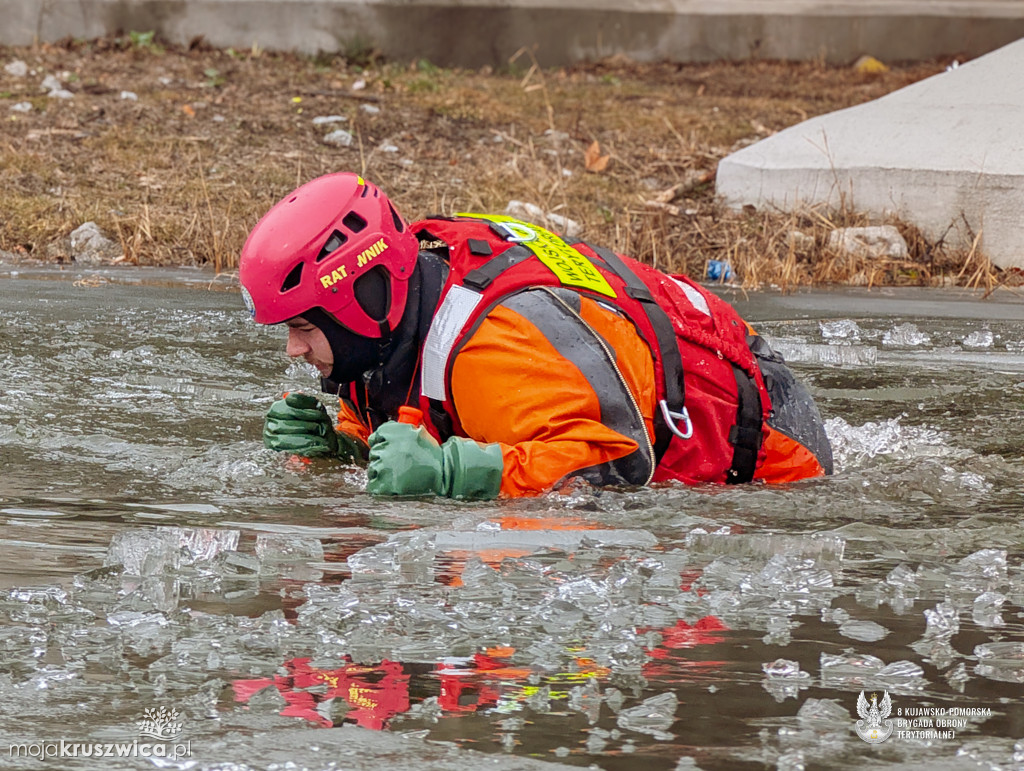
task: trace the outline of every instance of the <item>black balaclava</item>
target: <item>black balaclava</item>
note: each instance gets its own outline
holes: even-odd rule
[[[447,275],[447,265],[432,252],[422,251],[409,281],[406,307],[396,329],[380,338],[366,338],[353,333],[320,308],[305,312],[302,316],[324,333],[332,350],[334,361],[330,376],[322,381],[323,391],[343,395],[343,385],[362,379],[365,383],[369,407],[387,417],[396,416],[398,407],[405,404],[418,369],[420,345],[428,330]],[[356,300],[372,319],[384,321],[389,303],[389,281],[385,271],[370,271],[359,278],[354,287]]]

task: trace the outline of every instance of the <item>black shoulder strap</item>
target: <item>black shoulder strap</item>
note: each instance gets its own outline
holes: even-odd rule
[[[755,382],[741,367],[733,365],[733,370],[737,385],[738,402],[736,423],[730,430],[729,441],[735,447],[731,467],[727,473],[726,482],[730,484],[748,482],[752,480],[756,469],[757,459],[762,441],[762,426],[763,420],[761,398]]]
[[[521,245],[516,245],[506,250],[496,257],[489,260],[483,265],[465,275],[462,283],[477,290],[482,291],[502,273],[509,268],[532,257],[533,253],[527,248]]]
[[[684,375],[681,355],[671,320],[663,309],[653,298],[649,290],[617,254],[606,248],[592,245],[587,244],[626,285],[626,294],[639,301],[654,331],[665,377],[665,404],[670,415],[683,415],[685,396]],[[673,434],[662,411],[658,411],[655,416],[655,453],[659,461],[669,446]]]

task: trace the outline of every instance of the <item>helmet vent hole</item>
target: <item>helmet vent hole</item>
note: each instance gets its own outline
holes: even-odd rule
[[[367,225],[367,221],[354,212],[348,212],[342,220],[342,224],[353,233],[357,233],[363,230]]]
[[[316,258],[316,262],[318,263],[342,246],[348,239],[343,233],[335,230],[328,239]]]
[[[403,222],[393,206],[392,207],[389,202],[389,207],[396,231],[400,233],[404,232],[405,228],[404,222]]]
[[[281,293],[285,292],[299,285],[301,278],[304,263],[299,263],[291,270],[284,280],[281,287]]]

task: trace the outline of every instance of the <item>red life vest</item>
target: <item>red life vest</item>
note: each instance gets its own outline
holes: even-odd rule
[[[461,347],[489,311],[508,296],[531,287],[566,287],[619,309],[634,324],[650,350],[654,362],[659,408],[654,446],[658,463],[652,481],[676,480],[688,483],[749,481],[764,455],[761,449],[771,402],[754,356],[747,344],[748,326],[732,307],[684,276],[670,276],[630,258],[582,242],[571,244],[537,226],[495,215],[461,215],[453,219],[425,219],[410,226],[424,247],[440,241],[447,246],[451,269],[424,346],[420,404],[428,430],[441,441],[451,435],[464,436],[450,394],[453,363]]]

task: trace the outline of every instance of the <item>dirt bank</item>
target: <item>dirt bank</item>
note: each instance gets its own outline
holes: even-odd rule
[[[855,212],[814,212],[800,218],[761,212],[726,213],[713,199],[713,179],[718,160],[738,147],[812,116],[873,99],[944,69],[946,62],[917,63],[874,74],[816,64],[759,63],[694,65],[605,62],[553,71],[538,70],[524,53],[503,72],[441,70],[424,61],[412,66],[245,51],[167,48],[147,35],[135,33],[124,38],[0,51],[0,100],[3,122],[0,168],[0,247],[7,259],[69,261],[68,235],[84,222],[93,221],[118,244],[123,261],[141,264],[204,264],[230,272],[248,230],[269,206],[302,181],[341,168],[360,171],[385,188],[407,216],[466,210],[504,211],[510,200],[524,201],[578,223],[589,240],[610,245],[663,267],[702,276],[709,260],[726,260],[748,284],[993,282],[1001,279],[974,256],[947,253],[899,223],[912,248],[910,260],[881,262],[841,258],[825,249],[828,232],[837,225],[863,224]]]

